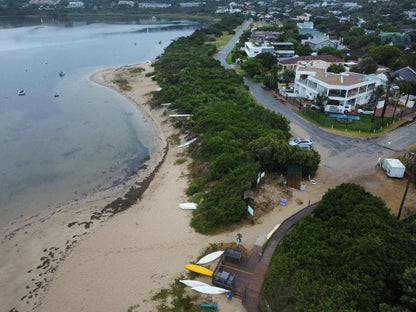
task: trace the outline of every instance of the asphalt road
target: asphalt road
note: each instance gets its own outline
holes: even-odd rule
[[[385,158],[404,150],[409,146],[416,143],[416,121],[403,126],[381,136],[376,138],[352,138],[331,133],[323,130],[303,119],[293,112],[291,108],[283,104],[277,100],[270,94],[264,90],[261,85],[253,82],[250,79],[244,78],[245,84],[249,87],[251,95],[260,103],[265,107],[274,112],[282,114],[290,121],[292,130],[297,129],[291,133],[295,135],[302,133],[313,140],[314,146],[321,154],[322,160],[321,165],[330,169],[340,174],[344,173],[349,177],[355,176],[359,173],[363,173],[375,167],[378,157]],[[250,20],[239,29],[233,37],[222,49],[215,57],[225,68],[231,68],[225,61],[225,57],[229,54],[237,42],[242,33],[249,26]]]

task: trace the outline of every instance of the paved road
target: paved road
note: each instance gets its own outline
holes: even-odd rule
[[[270,94],[264,91],[261,85],[257,84],[246,78],[244,78],[245,83],[249,88],[252,95],[256,100],[271,111],[282,114],[290,121],[293,135],[300,135],[304,134],[313,139],[315,147],[321,153],[322,159],[321,165],[341,175],[344,173],[345,178],[354,176],[358,173],[363,173],[373,169],[377,161],[378,157],[384,158],[401,151],[405,149],[409,146],[416,143],[416,121],[394,130],[380,137],[368,139],[356,138],[351,138],[330,133],[321,129],[306,121],[293,112],[290,107],[283,104],[277,100]],[[232,38],[215,57],[225,68],[232,68],[225,62],[225,58],[232,49],[245,29],[249,26],[250,20],[240,28]]]

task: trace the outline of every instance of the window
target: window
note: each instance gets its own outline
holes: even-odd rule
[[[348,95],[349,97],[352,96],[356,95],[358,92],[358,88],[353,88],[355,89],[352,89],[348,91]]]
[[[346,95],[346,90],[332,89],[330,89],[328,95],[329,96],[341,97],[345,97]]]

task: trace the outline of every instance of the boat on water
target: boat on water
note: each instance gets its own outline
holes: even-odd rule
[[[60,94],[56,93],[55,92],[54,97],[59,97],[59,95]]]
[[[62,70],[59,74],[60,78],[61,77],[65,76],[65,72],[63,71]]]
[[[19,96],[23,96],[27,94],[26,93],[25,90],[21,89],[23,90],[19,90],[18,93]]]

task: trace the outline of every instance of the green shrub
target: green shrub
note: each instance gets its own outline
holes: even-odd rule
[[[189,187],[187,188],[186,193],[189,196],[191,196],[196,193],[200,191],[201,189],[201,185],[196,183],[191,183]]]

